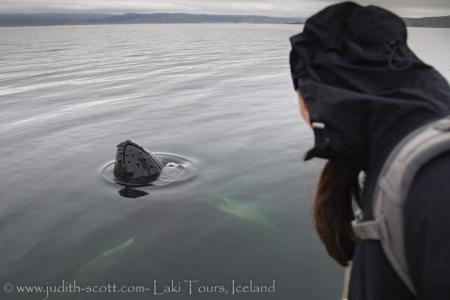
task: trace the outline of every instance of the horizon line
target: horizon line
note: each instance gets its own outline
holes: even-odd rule
[[[174,14],[197,15],[201,15],[224,16],[245,16],[264,17],[275,18],[288,19],[303,18],[307,18],[310,16],[279,16],[256,14],[235,14],[231,13],[227,14],[211,13],[203,12],[205,13],[179,12],[137,12],[133,11],[121,12],[105,12],[83,11],[71,11],[69,12],[65,11],[57,12],[53,11],[45,12],[1,12],[0,10],[0,15],[41,15],[45,14],[49,15],[54,14],[59,14],[72,15],[78,14],[91,15],[124,15],[131,14],[140,15],[163,14]],[[403,16],[398,15],[402,18],[416,18],[414,19],[423,18],[446,17],[450,17],[450,14],[446,15],[422,16],[419,17]]]

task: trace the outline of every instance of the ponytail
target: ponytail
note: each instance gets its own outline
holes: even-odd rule
[[[352,206],[352,198],[359,202],[360,196],[360,188],[358,180],[360,169],[335,161],[329,160],[322,170],[315,198],[314,209],[314,224],[320,238],[324,244],[329,255],[337,261],[341,266],[347,266],[353,256],[356,242],[356,236],[351,226],[351,222],[354,217]]]

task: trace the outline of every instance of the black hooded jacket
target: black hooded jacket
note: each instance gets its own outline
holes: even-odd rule
[[[345,2],[328,7],[306,20],[303,32],[291,37],[290,65],[294,88],[300,92],[309,111],[311,122],[320,122],[326,126],[313,128],[315,140],[314,147],[305,154],[305,161],[314,157],[337,160],[361,169],[366,175],[362,198],[365,219],[371,219],[371,199],[377,177],[384,161],[392,149],[403,137],[416,128],[424,124],[450,114],[450,88],[448,83],[436,70],[419,59],[407,45],[407,31],[403,20],[391,12],[375,6],[361,6],[351,2]],[[450,152],[434,159],[421,169],[408,196],[405,219],[406,256],[419,299],[450,299]],[[414,299],[389,264],[378,241],[363,240],[358,242],[353,260],[349,299],[354,300]]]

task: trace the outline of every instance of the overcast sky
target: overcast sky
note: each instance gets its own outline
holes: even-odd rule
[[[316,0],[0,0],[0,12],[5,13],[21,12],[25,13],[44,12],[105,12],[110,13],[139,12],[143,13],[162,12],[204,13],[221,14],[250,14],[276,16],[308,16],[328,5],[340,1]],[[450,0],[375,0],[373,1],[356,1],[361,4],[373,4],[386,7],[403,16],[435,16],[450,15]]]

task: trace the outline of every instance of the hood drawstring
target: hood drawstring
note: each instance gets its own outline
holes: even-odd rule
[[[394,63],[394,57],[397,52],[398,52],[399,46],[402,46],[403,44],[401,41],[397,40],[393,41],[392,41],[388,44],[390,45],[392,49],[389,57],[388,64],[389,68],[396,71],[401,71],[406,69],[410,67],[412,63],[412,59],[410,53],[408,56],[406,64],[398,66],[397,67]]]

